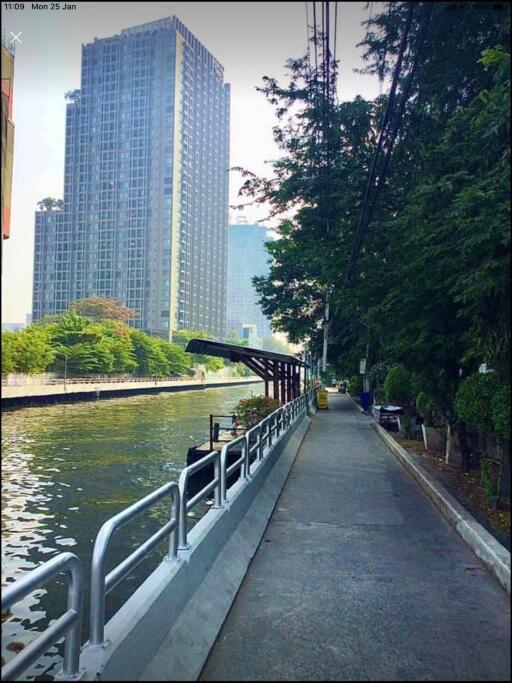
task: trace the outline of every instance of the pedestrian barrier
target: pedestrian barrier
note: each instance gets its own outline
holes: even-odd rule
[[[93,550],[91,569],[90,617],[91,626],[90,633],[90,643],[96,645],[102,645],[104,638],[105,606],[106,595],[114,588],[155,549],[161,540],[169,536],[169,557],[177,557],[177,540],[175,531],[179,524],[180,518],[180,491],[177,484],[171,482],[166,484],[106,521],[102,526],[96,538]],[[115,530],[121,528],[135,517],[166,496],[171,496],[172,500],[170,519],[166,524],[105,577],[105,572],[107,551],[110,540]]]
[[[35,589],[45,585],[64,571],[68,579],[68,590],[67,611],[52,623],[11,661],[2,668],[1,673],[2,680],[13,680],[22,674],[33,664],[52,646],[65,636],[63,669],[61,679],[74,677],[78,672],[79,666],[83,592],[83,568],[80,559],[73,553],[63,552],[44,563],[31,572],[26,574],[12,585],[2,591],[1,608],[3,616],[16,603],[23,599]]]
[[[251,486],[251,456],[255,456],[252,463],[262,464],[293,425],[315,403],[315,391],[310,391],[279,408],[243,435],[226,444],[220,452],[214,451],[181,471],[179,483],[169,482],[106,521],[102,526],[95,540],[91,565],[90,616],[90,635],[89,646],[103,646],[105,639],[105,596],[125,578],[152,552],[163,539],[169,536],[169,550],[165,561],[178,561],[182,551],[188,551],[191,547],[187,540],[187,513],[213,492],[214,504],[209,510],[218,509],[229,503],[228,477],[239,469],[243,486]],[[79,671],[83,581],[82,565],[77,555],[68,552],[60,554],[24,576],[5,590],[2,596],[2,612],[6,611],[14,604],[65,570],[68,575],[68,610],[54,622],[2,669],[2,680],[8,680],[20,675],[62,637],[66,637],[63,667],[59,680],[76,679]],[[171,498],[170,520],[106,576],[105,571],[108,547],[113,533],[166,496]],[[214,478],[190,500],[185,499],[189,476],[212,463],[214,467]],[[227,454],[236,448],[241,448],[241,456],[233,463],[227,466]]]

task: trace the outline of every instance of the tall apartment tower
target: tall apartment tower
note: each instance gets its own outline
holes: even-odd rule
[[[268,275],[270,257],[264,246],[265,241],[269,241],[270,237],[268,229],[258,224],[252,225],[240,222],[229,226],[228,251],[227,321],[227,335],[234,333],[241,338],[244,333],[244,326],[256,326],[255,334],[259,338],[272,335],[271,322],[263,313],[258,301],[258,297],[251,280],[255,276]]]
[[[223,67],[175,16],[121,31],[120,35],[97,40],[82,47],[81,89],[67,93],[64,205],[61,212],[36,212],[33,319],[66,310],[71,301],[95,295],[117,298],[138,313],[132,324],[148,332],[168,338],[172,330],[182,328],[204,330],[219,337],[224,335],[226,302],[228,206],[229,130],[229,85],[223,83]]]

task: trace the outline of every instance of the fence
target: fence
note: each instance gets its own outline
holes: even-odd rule
[[[83,384],[115,383],[140,382],[150,383],[180,381],[193,381],[194,377],[173,375],[167,376],[139,376],[123,375],[119,376],[107,375],[99,375],[79,377],[59,378],[48,376],[34,375],[31,383],[30,376],[20,375],[19,377],[13,376],[2,376],[2,386],[23,386],[27,385],[48,386],[60,385]],[[199,384],[203,380],[196,380]]]
[[[45,585],[62,572],[66,572],[68,579],[68,598],[67,611],[56,620],[42,633],[18,654],[16,658],[3,667],[1,672],[2,680],[13,680],[21,674],[52,646],[65,636],[63,671],[64,677],[71,677],[77,673],[79,668],[81,622],[82,618],[83,580],[83,570],[81,561],[74,553],[64,552],[51,559],[24,576],[11,586],[2,591],[1,606],[2,614],[8,611],[12,605],[23,599],[35,589]]]
[[[214,493],[214,504],[211,509],[221,508],[229,501],[228,477],[240,469],[242,485],[251,486],[251,463],[260,463],[267,458],[277,444],[314,401],[314,391],[309,391],[275,411],[243,435],[226,444],[220,452],[213,451],[200,460],[182,470],[178,484],[169,482],[106,521],[98,533],[95,541],[91,566],[90,645],[104,645],[105,615],[105,599],[107,594],[152,552],[164,538],[169,537],[168,561],[179,559],[180,553],[191,549],[187,539],[187,513],[201,501]],[[79,672],[82,586],[82,566],[79,559],[71,553],[62,553],[26,575],[4,591],[2,598],[2,611],[6,610],[33,590],[45,584],[62,571],[67,571],[70,577],[67,612],[51,625],[7,665],[2,668],[2,680],[8,680],[22,673],[65,634],[66,638],[63,670],[59,675],[59,679],[71,678]],[[108,547],[113,533],[166,496],[171,498],[170,520],[106,576],[105,570]],[[186,490],[189,476],[214,463],[214,478],[187,502]],[[227,453],[236,448],[241,448],[241,456],[233,463],[227,466]]]

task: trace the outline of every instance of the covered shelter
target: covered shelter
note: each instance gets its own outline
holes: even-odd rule
[[[306,373],[308,365],[294,356],[233,344],[204,339],[193,338],[188,343],[185,350],[190,353],[210,355],[224,358],[233,362],[241,362],[265,382],[265,397],[272,396],[283,404],[301,395],[301,367],[303,371],[303,387],[306,382]]]

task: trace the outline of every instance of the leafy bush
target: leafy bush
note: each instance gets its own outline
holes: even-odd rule
[[[387,401],[394,403],[404,405],[412,400],[412,380],[410,372],[402,365],[396,365],[388,371],[384,384],[384,388]]]
[[[429,396],[424,392],[419,392],[417,396],[415,401],[417,409],[423,414],[425,421],[426,425],[433,426],[436,420],[436,416],[438,412],[438,408],[436,403],[434,399]]]
[[[1,354],[1,368],[2,374],[7,374],[15,371],[14,354],[14,342],[13,333],[7,331],[2,333]]]
[[[493,419],[492,405],[499,388],[499,380],[496,374],[492,373],[475,373],[462,381],[456,393],[454,405],[457,416],[461,419],[477,428],[481,433],[492,434],[495,430]]]
[[[363,390],[363,381],[361,375],[354,375],[349,379],[348,388],[350,395],[356,396],[360,394]]]
[[[491,459],[487,458],[482,458],[480,461],[480,480],[489,505],[495,507],[499,497],[498,490],[498,486],[493,476]]]
[[[250,429],[261,421],[265,417],[275,411],[279,406],[279,401],[270,397],[260,396],[252,396],[252,397],[240,400],[235,408],[234,412],[238,419],[246,429]]]
[[[55,353],[50,343],[47,331],[38,325],[31,325],[17,332],[2,332],[2,372],[6,373],[13,372],[32,374],[44,372],[53,360]]]
[[[510,439],[511,417],[511,389],[510,385],[502,385],[496,392],[491,403],[491,416],[495,434],[504,439]]]

